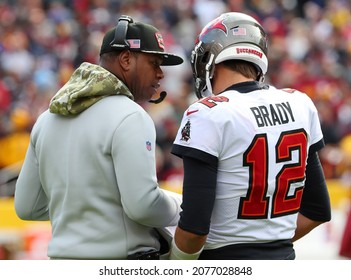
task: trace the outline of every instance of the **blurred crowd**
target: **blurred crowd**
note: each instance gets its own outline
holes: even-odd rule
[[[179,54],[186,60],[182,65],[164,69],[165,77],[160,87],[168,92],[167,98],[160,104],[145,104],[146,109],[155,121],[157,132],[158,175],[161,182],[179,184],[182,174],[180,161],[169,153],[182,115],[187,106],[194,101],[192,74],[189,59],[196,35],[208,21],[227,11],[238,11],[247,13],[255,17],[269,33],[269,66],[266,82],[281,88],[291,87],[306,92],[313,100],[319,110],[322,128],[327,146],[321,153],[321,157],[327,178],[339,178],[350,181],[351,155],[351,0],[316,0],[312,1],[294,0],[177,0],[6,0],[0,0],[0,170],[18,165],[23,159],[28,144],[31,127],[40,113],[47,109],[50,100],[56,92],[69,78],[72,72],[84,61],[98,63],[100,46],[104,33],[116,24],[120,15],[125,14],[132,16],[136,20],[150,23],[159,28],[164,37],[167,51]]]

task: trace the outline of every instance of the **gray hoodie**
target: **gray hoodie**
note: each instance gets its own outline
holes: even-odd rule
[[[158,187],[156,175],[155,150],[156,135],[153,121],[143,108],[133,101],[133,97],[127,87],[113,75],[100,66],[87,63],[83,63],[73,74],[70,80],[52,99],[49,110],[45,111],[38,119],[32,130],[30,143],[24,163],[16,185],[15,200],[15,208],[18,216],[25,220],[50,220],[52,227],[52,239],[49,244],[48,256],[52,258],[83,259],[125,259],[129,254],[154,248],[159,249],[159,242],[154,229],[177,225],[181,200]]]

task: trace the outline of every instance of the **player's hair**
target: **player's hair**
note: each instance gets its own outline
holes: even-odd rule
[[[225,60],[227,61],[223,61],[222,64],[233,71],[237,72],[241,74],[247,78],[252,79],[256,79],[259,73],[259,71],[256,66],[252,63],[242,60]]]

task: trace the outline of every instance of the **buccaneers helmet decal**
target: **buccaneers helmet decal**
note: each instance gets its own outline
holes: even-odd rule
[[[228,32],[227,27],[223,22],[225,19],[225,17],[220,17],[213,20],[205,26],[197,38],[195,43],[196,45],[199,41],[199,37],[200,39],[201,37],[209,32],[214,29],[218,29],[222,30],[227,36]]]

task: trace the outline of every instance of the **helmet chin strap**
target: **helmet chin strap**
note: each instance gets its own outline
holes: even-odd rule
[[[262,72],[258,75],[257,80],[259,83],[263,83],[265,79],[265,76]]]
[[[212,95],[212,86],[211,81],[209,77],[209,73],[207,71],[206,78],[206,87],[203,89],[202,94],[203,97],[208,97]]]
[[[213,63],[214,57],[214,56],[212,53],[207,64],[206,65],[206,86],[202,91],[202,96],[204,97],[208,97],[212,95],[213,94],[212,90],[212,86],[211,81],[213,74],[215,66],[214,61]]]

